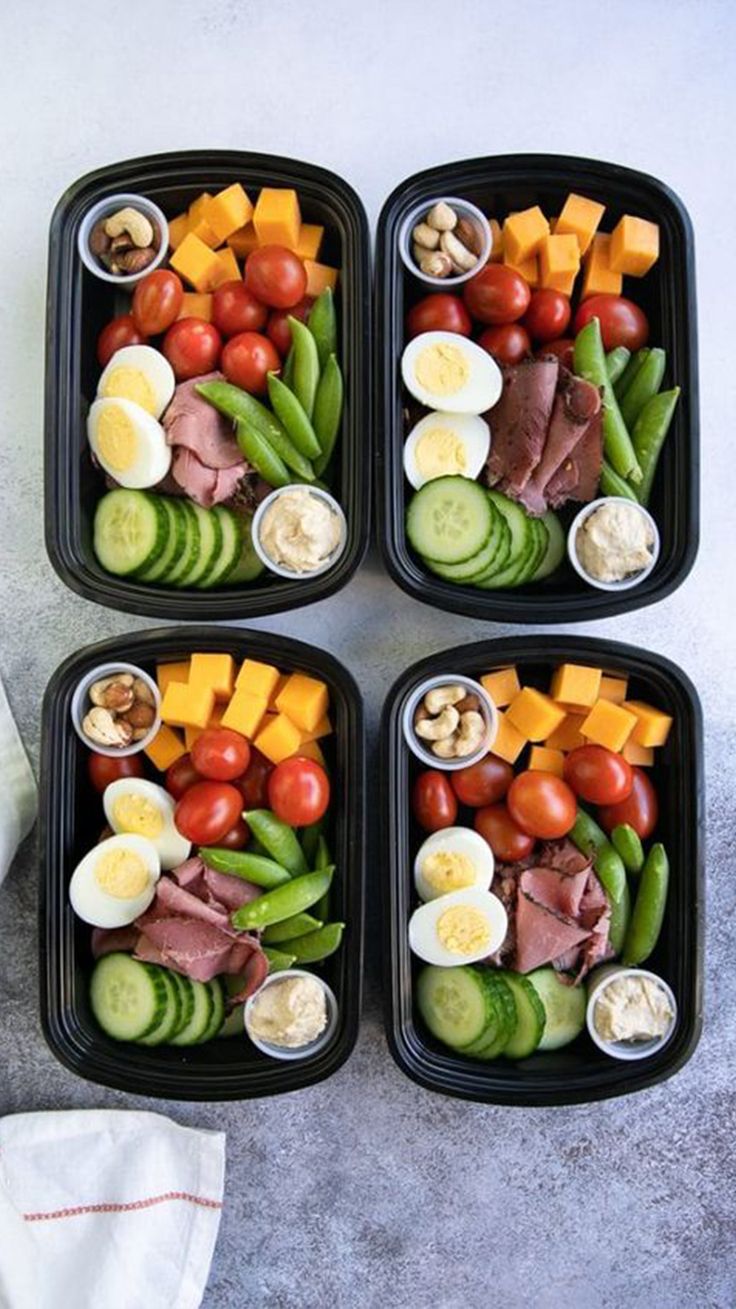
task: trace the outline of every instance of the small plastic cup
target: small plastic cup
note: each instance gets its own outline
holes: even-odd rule
[[[412,207],[401,224],[398,235],[398,243],[400,256],[408,271],[419,280],[439,290],[456,287],[464,283],[477,274],[488,261],[492,248],[492,233],[488,220],[481,210],[468,201],[454,197],[438,197],[428,201],[423,201]],[[472,269],[462,273],[442,278],[423,273],[414,259],[412,233],[415,226],[424,220],[436,203],[446,203],[462,218],[468,219],[478,230],[482,239],[482,247],[477,262]]]
[[[130,193],[119,193],[99,201],[86,212],[80,225],[77,238],[78,251],[84,265],[93,275],[106,282],[122,286],[132,286],[160,266],[168,252],[168,224],[165,216],[158,206],[145,197]],[[127,274],[116,274],[108,271],[96,256],[92,254],[89,243],[92,230],[97,223],[125,207],[131,207],[143,212],[159,229],[159,247],[155,258],[140,272]]]
[[[144,670],[131,664],[117,661],[97,666],[84,676],[76,686],[71,703],[71,715],[74,728],[78,736],[87,748],[99,754],[114,758],[131,756],[145,749],[156,735],[161,725],[160,711],[161,697],[157,684]],[[124,747],[108,747],[94,741],[83,731],[82,722],[86,714],[92,706],[89,697],[89,690],[94,683],[102,679],[121,673],[128,673],[143,680],[152,692],[155,702],[156,716],[150,729],[146,736]]]
[[[467,767],[485,757],[494,742],[498,728],[498,712],[494,703],[480,683],[468,677],[449,673],[432,677],[422,681],[406,699],[402,714],[402,727],[406,742],[413,754],[427,767],[444,771],[453,771]],[[468,694],[475,694],[480,702],[480,711],[486,723],[486,735],[481,745],[472,755],[454,759],[444,759],[435,755],[417,735],[414,726],[414,717],[416,710],[427,692],[437,687],[457,684],[466,687]]]
[[[628,1062],[638,1061],[659,1052],[672,1037],[677,1024],[678,1006],[672,989],[663,979],[646,969],[613,964],[597,970],[591,979],[586,1014],[586,1023],[588,1032],[595,1045],[604,1053],[615,1059]],[[599,1034],[594,1023],[595,1009],[599,999],[612,982],[623,977],[640,977],[648,979],[660,987],[668,999],[673,1015],[669,1027],[663,1036],[641,1041],[608,1041]]]
[[[264,566],[276,575],[292,580],[319,576],[333,567],[344,551],[347,543],[347,522],[342,508],[335,498],[324,489],[307,484],[291,484],[273,491],[259,504],[252,522],[252,535],[253,547]],[[316,567],[308,570],[294,570],[274,561],[261,543],[260,534],[263,518],[270,506],[282,496],[297,490],[301,490],[326,503],[337,516],[340,524],[340,537],[337,545],[331,554]]]
[[[280,971],[267,978],[258,990],[247,999],[244,1008],[244,1025],[247,1036],[256,1048],[269,1057],[283,1061],[291,1061],[312,1057],[325,1048],[332,1039],[337,1027],[339,1010],[337,1000],[331,988],[321,977],[302,969],[293,968]],[[250,1028],[249,1019],[255,1004],[266,988],[292,978],[306,977],[317,983],[323,990],[327,1008],[327,1023],[325,1028],[315,1040],[299,1047],[280,1046],[263,1040],[255,1035]]]
[[[640,584],[651,574],[658,560],[661,546],[659,532],[656,522],[646,508],[624,497],[612,497],[603,497],[584,505],[573,520],[568,533],[567,544],[568,556],[573,567],[580,577],[592,587],[608,592],[626,591]],[[590,515],[607,504],[622,504],[639,513],[645,518],[652,528],[653,538],[650,562],[642,569],[619,581],[607,582],[596,579],[587,572],[579,559],[576,540],[578,531]]]

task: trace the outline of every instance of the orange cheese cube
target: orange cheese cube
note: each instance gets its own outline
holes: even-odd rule
[[[230,654],[216,653],[207,654],[195,653],[191,659],[189,685],[204,685],[212,688],[217,700],[228,700],[233,693],[235,672],[233,658]]]
[[[202,732],[209,729],[220,725],[226,706],[222,703],[215,702],[212,714],[209,720],[204,728],[185,726],[185,741],[187,751],[190,751]]]
[[[637,721],[630,738],[639,745],[646,747],[656,747],[664,745],[668,737],[673,722],[672,717],[649,705],[644,702],[626,700],[623,707],[635,715]]]
[[[294,189],[263,187],[260,193],[253,214],[253,223],[260,245],[275,244],[294,250],[298,243],[301,224],[301,217],[297,193]]]
[[[516,667],[508,667],[480,677],[481,683],[497,707],[501,708],[510,704],[520,690],[520,684]]]
[[[178,248],[189,230],[189,214],[186,212],[168,221],[169,246],[174,250]]]
[[[327,288],[334,290],[338,280],[338,269],[321,264],[310,259],[304,259],[304,266],[307,276],[307,283],[305,295],[317,298]]]
[[[548,772],[559,777],[563,777],[564,763],[564,754],[561,750],[538,745],[534,745],[531,750],[528,766],[529,770]]]
[[[318,763],[323,767],[326,767],[325,757],[317,740],[311,740],[301,744],[296,753],[298,757],[310,759]]]
[[[514,698],[507,711],[507,720],[528,740],[536,742],[546,741],[551,734],[565,719],[566,711],[554,702],[551,697],[531,687],[523,687]]]
[[[214,691],[211,686],[183,684],[171,681],[167,686],[162,700],[161,711],[162,720],[172,726],[205,728],[211,716],[215,699]]]
[[[651,767],[654,762],[654,752],[653,748],[640,745],[630,738],[626,743],[622,752],[623,757],[633,766],[646,767]]]
[[[539,262],[537,257],[535,256],[521,263],[517,263],[509,258],[504,248],[503,260],[504,264],[520,275],[526,282],[533,289],[539,286]]]
[[[191,230],[170,258],[170,266],[198,291],[203,292],[209,290],[220,266],[217,254]]]
[[[254,744],[270,761],[276,764],[296,754],[301,744],[300,730],[285,713],[279,713],[276,717],[269,721],[256,737]]]
[[[144,747],[144,752],[160,772],[165,772],[167,768],[185,753],[187,748],[180,736],[164,723],[162,723],[156,735],[148,745]]]
[[[544,238],[539,251],[539,268],[541,287],[554,289],[569,295],[580,267],[580,255],[577,238],[574,234],[553,234]]]
[[[202,219],[194,225],[190,223],[189,232],[197,237],[206,245],[211,249],[215,249],[219,243],[216,235],[209,226],[206,220]]]
[[[638,277],[644,276],[659,259],[659,225],[653,222],[625,214],[614,229],[611,235],[609,258],[610,268],[616,273]]]
[[[294,249],[295,253],[302,259],[317,260],[324,235],[324,227],[319,225],[302,223],[299,234],[298,242]]]
[[[214,248],[220,243],[217,236],[208,223],[205,216],[205,210],[212,197],[210,193],[204,192],[189,206],[188,217],[189,221],[188,226],[189,232],[195,235],[209,247]]]
[[[241,274],[235,252],[228,246],[216,252],[218,268],[210,283],[210,287],[213,291],[226,282],[241,280]]]
[[[314,729],[311,731],[306,731],[302,732],[301,737],[302,744],[325,737],[331,734],[333,730],[329,715],[325,714]]]
[[[227,240],[228,245],[238,257],[244,259],[254,250],[258,247],[258,240],[252,221],[245,226],[239,229],[230,236]]]
[[[276,667],[259,661],[246,658],[243,662],[237,676],[235,684],[236,690],[245,690],[258,697],[265,698],[267,702],[270,700],[279,682],[281,675]]]
[[[514,727],[508,720],[506,715],[502,711],[498,715],[498,723],[497,732],[490,749],[491,753],[511,764],[515,762],[527,743],[525,736]]]
[[[198,223],[203,219],[206,206],[212,198],[211,193],[207,192],[202,192],[190,205],[188,211],[189,220],[191,225]]]
[[[602,675],[601,680],[599,694],[599,698],[608,700],[617,704],[621,704],[626,700],[628,684],[628,679]]]
[[[240,183],[235,183],[209,199],[203,207],[203,217],[218,238],[218,243],[225,240],[238,230],[250,222],[253,214],[253,205]]]
[[[503,226],[504,256],[505,261],[517,266],[538,253],[544,240],[549,234],[549,224],[539,206],[534,206],[523,211],[515,213],[506,218]]]
[[[500,224],[496,218],[489,218],[489,223],[491,234],[491,252],[489,258],[489,262],[501,262],[503,258],[503,232]]]
[[[156,668],[156,677],[158,688],[163,697],[169,682],[187,683],[189,677],[190,660],[182,661],[160,664]]]
[[[581,300],[598,293],[621,294],[623,282],[622,275],[612,270],[609,261],[611,236],[607,234],[600,233],[595,236],[583,262],[583,278]]]
[[[212,321],[212,297],[211,293],[189,292],[184,292],[182,299],[181,307],[176,319],[193,317],[208,322]]]
[[[564,754],[588,743],[582,734],[580,729],[585,716],[584,714],[568,713],[563,721],[544,742],[547,748],[562,751]]]
[[[574,234],[577,238],[580,254],[584,255],[591,244],[606,207],[599,203],[570,192],[555,224],[555,232],[561,234]]]
[[[556,669],[552,679],[550,694],[554,700],[564,702],[570,709],[591,707],[600,696],[601,670],[594,667],[570,664],[563,664]]]
[[[581,724],[581,731],[588,741],[605,746],[616,752],[620,752],[631,734],[637,722],[635,715],[623,707],[606,700],[599,699]]]
[[[325,683],[301,673],[292,673],[282,691],[278,695],[275,702],[280,715],[287,715],[301,731],[312,732],[327,712],[329,703],[329,692]]]
[[[289,680],[289,674],[281,674],[269,697],[269,709],[275,709],[277,699]]]
[[[240,689],[235,691],[223,714],[221,726],[234,729],[252,741],[259,728],[267,708],[267,701],[265,696],[255,695],[248,691]]]

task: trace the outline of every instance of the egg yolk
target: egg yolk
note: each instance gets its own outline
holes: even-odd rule
[[[475,881],[475,870],[472,860],[464,853],[449,851],[436,851],[429,854],[422,864],[422,874],[426,882],[436,891],[441,894],[455,890],[463,889],[473,885]]]
[[[463,442],[452,429],[438,427],[426,431],[417,442],[415,453],[416,467],[423,477],[429,480],[445,475],[465,475],[467,470],[467,453]]]
[[[149,883],[149,875],[147,867],[141,856],[132,851],[119,848],[107,851],[97,862],[94,869],[94,879],[100,889],[109,896],[123,900],[133,899],[146,891]]]
[[[440,396],[452,395],[461,389],[468,380],[470,371],[467,359],[460,348],[449,343],[442,342],[428,346],[419,352],[415,364],[415,375],[420,385],[429,393]]]
[[[120,365],[111,370],[106,379],[101,394],[105,397],[123,398],[138,404],[151,414],[155,415],[156,407],[156,398],[148,377],[140,370]]]
[[[465,905],[456,905],[449,908],[437,919],[437,934],[440,942],[450,953],[461,956],[467,956],[481,952],[490,946],[491,937],[487,920],[484,914],[476,908]]]
[[[107,405],[100,415],[97,430],[97,442],[101,458],[113,471],[123,471],[130,468],[135,461],[138,447],[137,435],[134,423],[129,416],[119,405]]]
[[[163,817],[158,808],[146,796],[135,794],[126,794],[119,797],[112,808],[115,828],[121,831],[154,838],[161,833],[163,826]]]

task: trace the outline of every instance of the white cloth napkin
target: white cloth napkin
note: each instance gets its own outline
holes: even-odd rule
[[[20,843],[29,833],[35,821],[37,812],[37,791],[34,777],[8,702],[3,683],[0,677],[0,886],[4,879]]]
[[[198,1309],[205,1290],[221,1217],[225,1159],[225,1134],[182,1127],[167,1118],[150,1112],[93,1110],[20,1114],[0,1119],[0,1307],[7,1309]]]

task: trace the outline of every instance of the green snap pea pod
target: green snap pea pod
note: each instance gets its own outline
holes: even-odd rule
[[[269,967],[269,975],[279,971],[283,971],[292,967],[296,960],[296,956],[271,948],[264,946],[263,951],[268,961]]]
[[[319,382],[314,406],[313,421],[314,430],[321,448],[321,454],[315,459],[314,468],[318,476],[323,473],[328,464],[333,452],[339,429],[343,406],[343,395],[344,391],[342,374],[334,353],[328,358]]]
[[[289,315],[288,322],[291,330],[294,353],[292,389],[309,419],[312,418],[320,373],[320,364],[316,340],[309,328],[303,322]]]
[[[268,392],[274,410],[294,444],[307,459],[314,459],[320,455],[321,449],[309,417],[297,397],[280,379],[275,373],[268,373]]]
[[[293,879],[288,883],[269,891],[235,911],[231,916],[232,925],[239,930],[260,930],[309,909],[318,901],[328,888],[333,874],[332,868],[304,874]],[[289,952],[295,954],[293,946]]]
[[[268,857],[268,853],[262,845],[256,839],[251,839],[247,848],[247,853]]]
[[[322,821],[321,819],[303,828],[300,835],[300,841],[307,863],[309,867],[321,867],[316,862],[316,856],[319,839],[322,833]]]
[[[623,478],[604,460],[602,464],[600,479],[600,489],[603,495],[623,497],[638,503],[638,497],[627,481]]]
[[[271,443],[275,434],[276,439],[286,436],[285,430],[274,413],[252,395],[233,384],[223,381],[212,381],[197,384],[195,389],[200,394],[223,414],[236,422],[242,421],[259,432]]]
[[[623,945],[630,917],[630,896],[624,863],[602,830],[585,811],[578,809],[576,822],[569,835],[575,845],[586,855],[593,858],[594,869],[607,895],[611,908],[611,918],[609,932],[610,943],[614,951],[619,954]]]
[[[649,353],[649,349],[645,347],[633,353],[626,367],[616,383],[614,385],[614,391],[619,402],[634,379]]]
[[[608,352],[606,356],[606,363],[609,379],[615,390],[615,384],[622,375],[628,363],[632,353],[624,346],[618,346]]]
[[[611,834],[611,842],[623,861],[627,872],[634,875],[638,875],[644,866],[645,858],[641,840],[637,832],[629,824],[623,824],[614,828]]]
[[[311,463],[296,447],[280,423],[275,425],[268,435],[263,434],[263,438],[283,463],[301,479],[308,482],[314,482],[315,474]]]
[[[659,348],[653,348],[620,402],[621,414],[629,431],[633,431],[636,422],[645,404],[659,391],[664,375],[666,364],[666,352]]]
[[[319,930],[298,938],[289,943],[289,949],[295,953],[297,966],[321,961],[336,951],[341,943],[345,924],[337,922],[327,924]]]
[[[293,390],[294,358],[294,349],[292,344],[289,350],[283,367],[280,374],[281,379],[290,390]]]
[[[650,496],[653,481],[661,451],[670,426],[680,394],[680,388],[676,387],[671,390],[659,393],[648,402],[640,414],[634,429],[633,438],[637,455],[643,471],[642,481],[636,489],[641,503],[647,505]]]
[[[307,873],[308,865],[294,830],[268,809],[255,809],[245,812],[244,817],[251,832],[273,859],[293,876]]]
[[[282,487],[289,484],[291,480],[288,468],[263,434],[243,421],[238,421],[236,425],[237,442],[243,454],[259,475],[272,487]]]
[[[669,861],[663,845],[657,842],[650,849],[642,872],[631,921],[625,938],[623,950],[623,963],[628,966],[638,965],[648,959],[655,947],[661,930],[666,905],[669,876]]]
[[[326,868],[332,864],[330,852],[324,835],[320,834],[317,843],[314,861],[314,866],[317,870]],[[319,918],[325,923],[329,920],[330,906],[330,893],[329,889],[314,907],[315,916]]]
[[[263,935],[263,943],[276,945],[313,932],[320,929],[324,924],[324,920],[314,917],[310,913],[302,912],[266,928]]]
[[[337,353],[337,325],[333,293],[331,288],[326,288],[316,299],[307,317],[307,326],[314,338],[317,346],[320,367],[324,368],[330,355]]]
[[[200,849],[199,854],[206,865],[216,871],[238,877],[251,882],[255,885],[268,889],[273,888],[290,880],[290,874],[281,864],[271,859],[249,851],[233,851],[224,848],[206,847]]]
[[[577,333],[574,345],[574,372],[602,389],[604,449],[609,462],[618,473],[636,483],[641,480],[641,473],[632,442],[621,415],[614,391],[608,376],[599,320],[595,317]]]

